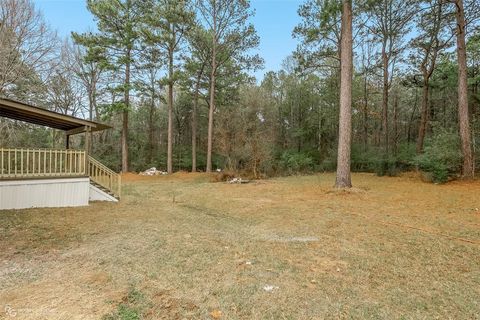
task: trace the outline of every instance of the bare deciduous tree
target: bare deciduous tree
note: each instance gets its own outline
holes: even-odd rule
[[[36,10],[33,4],[30,0],[2,0],[0,3],[0,95],[9,95],[9,91],[15,84],[20,79],[29,77],[32,71],[41,76],[49,71],[50,63],[54,60],[58,41],[55,33],[50,31],[40,12]],[[21,99],[24,97],[16,97]]]

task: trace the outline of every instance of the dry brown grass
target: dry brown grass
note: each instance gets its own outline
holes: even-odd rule
[[[124,197],[120,204],[96,203],[84,208],[38,209],[0,212],[0,318],[15,315],[15,319],[111,319],[137,314],[146,319],[323,319],[363,318],[404,319],[432,318],[477,319],[480,310],[480,182],[457,182],[441,185],[422,183],[417,177],[379,178],[366,173],[353,175],[354,191],[340,192],[332,188],[334,176],[330,174],[275,179],[242,185],[210,182],[211,175],[180,173],[171,176],[143,177],[131,174],[124,177]],[[269,293],[262,288],[269,284],[273,288]]]

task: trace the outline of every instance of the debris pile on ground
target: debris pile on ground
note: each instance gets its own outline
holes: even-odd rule
[[[153,167],[141,172],[140,171],[140,175],[151,176],[160,175],[164,175],[169,174],[165,171],[158,170],[154,167]]]
[[[249,180],[247,180],[240,178],[232,178],[232,179],[228,181],[228,183],[233,184],[240,184],[249,183]]]

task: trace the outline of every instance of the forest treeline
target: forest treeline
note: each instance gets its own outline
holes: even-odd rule
[[[348,1],[307,0],[297,8],[301,21],[291,33],[300,45],[285,59],[280,71],[267,71],[262,79],[255,79],[252,74],[263,67],[257,32],[251,22],[254,11],[247,0],[87,0],[86,4],[95,19],[96,29],[83,33],[74,32],[63,40],[49,26],[31,0],[5,0],[0,3],[0,96],[32,103],[59,112],[111,124],[114,129],[92,135],[92,154],[117,171],[141,171],[153,166],[166,171],[211,171],[218,168],[238,171],[256,177],[319,171],[336,170],[341,92],[351,91],[351,136],[351,170],[373,172],[383,175],[394,175],[404,170],[419,168],[434,181],[445,181],[462,173],[465,161],[460,137],[458,46],[458,6],[464,7],[465,19],[468,124],[473,172],[480,162],[480,6],[477,0],[406,0]],[[64,134],[43,128],[0,119],[0,146],[63,147]],[[342,49],[342,16],[347,2],[351,8],[352,83],[350,89],[342,88],[340,60],[350,56]],[[82,147],[85,138],[79,136],[73,143],[73,147]]]

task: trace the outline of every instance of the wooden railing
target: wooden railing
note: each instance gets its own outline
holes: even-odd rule
[[[44,177],[87,176],[86,165],[85,151],[73,150],[38,149],[18,148],[0,148],[0,179]]]
[[[88,169],[89,175],[91,180],[106,189],[110,191],[113,195],[119,199],[121,195],[121,176],[97,160],[90,156],[88,158]]]
[[[91,180],[111,193],[115,197],[120,198],[121,192],[121,176],[98,161],[89,155],[87,160],[85,151],[68,149],[64,150],[49,149],[9,148],[0,148],[0,179],[10,179],[64,177],[84,177],[89,176]]]

